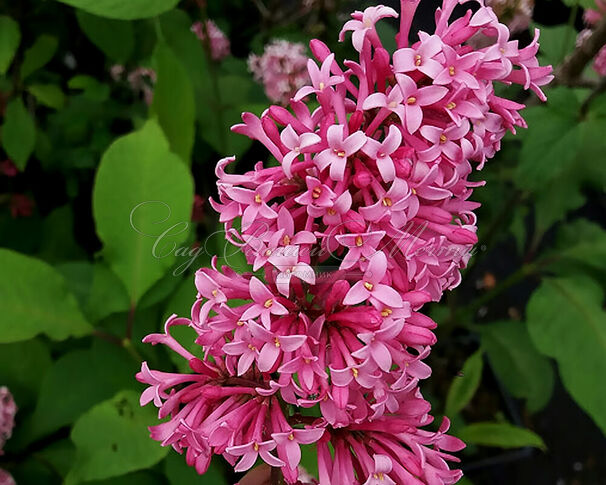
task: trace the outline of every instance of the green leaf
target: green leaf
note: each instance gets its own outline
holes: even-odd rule
[[[71,437],[77,449],[76,460],[73,467],[65,481],[66,485],[75,484],[81,481],[100,480],[119,476],[131,472],[151,467],[163,459],[170,448],[161,446],[149,438],[148,426],[157,424],[156,410],[151,407],[139,407],[139,394],[133,391],[125,391],[118,394],[113,398],[94,407],[77,420],[72,430]]]
[[[606,270],[606,232],[602,227],[597,224],[584,219],[578,219],[560,227],[558,234],[555,254],[560,258],[571,262],[577,265],[580,264],[602,271]],[[578,272],[578,266],[575,266],[576,272]]]
[[[92,329],[83,316],[73,295],[69,292],[63,277],[54,269],[42,261],[8,250],[0,249],[0,296],[0,343],[8,343],[31,339],[42,332],[55,340],[63,340],[69,337],[79,337],[89,334]]]
[[[544,450],[546,447],[541,437],[529,430],[506,423],[481,422],[468,425],[462,428],[458,433],[458,437],[467,443],[501,448],[536,447]]]
[[[50,353],[46,344],[37,339],[9,344],[0,344],[0,382],[10,389],[21,409],[33,402],[36,397],[46,371],[52,364]]]
[[[33,45],[25,51],[24,58],[21,67],[20,75],[22,80],[26,79],[30,75],[47,64],[52,58],[57,50],[58,44],[57,38],[44,34],[39,36]]]
[[[171,450],[164,462],[164,468],[166,477],[171,485],[181,485],[185,484],[192,485],[198,484],[203,485],[207,484],[218,485],[227,485],[228,482],[216,458],[211,462],[208,470],[204,475],[200,475],[196,472],[194,467],[188,466],[185,460],[185,455],[181,455]]]
[[[87,262],[69,262],[56,267],[64,275],[74,294],[77,298],[84,313],[91,322],[97,322],[114,313],[129,311],[130,304],[127,292],[121,280],[102,262],[91,263]]]
[[[20,170],[24,170],[28,160],[34,150],[36,137],[36,131],[34,121],[22,102],[21,98],[14,98],[6,107],[4,123],[2,127],[2,145],[7,154]]]
[[[446,399],[445,410],[445,415],[454,415],[463,409],[473,397],[480,383],[483,367],[482,350],[479,350],[468,358],[463,367],[462,372],[462,376],[456,376],[453,381],[450,388]]]
[[[552,225],[564,219],[567,213],[583,206],[586,200],[580,190],[580,182],[574,173],[567,173],[562,176],[555,179],[548,185],[540,189],[536,192],[535,209],[535,216],[536,230],[541,234],[548,230]]]
[[[10,66],[17,50],[21,39],[21,35],[18,23],[8,16],[0,16],[0,75],[4,75]]]
[[[601,289],[593,280],[580,275],[566,278],[546,278],[533,294],[527,306],[527,317],[529,333],[535,345],[542,353],[556,359],[563,384],[581,408],[585,410],[602,430],[606,433],[606,388],[603,381],[606,370],[606,313],[602,308],[603,294]]]
[[[99,16],[115,19],[130,20],[153,17],[169,10],[176,6],[179,0],[130,0],[126,1],[120,0],[57,0],[61,2]]]
[[[61,109],[65,103],[65,95],[59,86],[52,84],[34,84],[27,87],[27,91],[35,97],[39,103],[54,109]]]
[[[120,390],[139,387],[133,377],[139,367],[124,349],[105,342],[95,342],[94,348],[87,350],[76,350],[66,354],[54,363],[44,378],[35,410],[30,420],[25,422],[23,428],[22,445],[44,436],[72,423],[95,404],[111,397]]]
[[[539,57],[542,65],[552,64],[553,66],[560,64],[565,56],[574,49],[577,34],[575,30],[568,25],[549,26],[535,25],[536,28],[539,28],[541,34],[540,43],[540,52]]]
[[[84,75],[78,75],[69,80],[68,87],[75,90],[82,90],[85,97],[91,101],[102,102],[106,101],[110,95],[110,88],[105,84],[101,83],[93,77]]]
[[[182,158],[187,165],[191,165],[191,153],[193,148],[195,127],[195,104],[192,86],[186,70],[167,45],[159,42],[154,54],[154,62],[156,67],[157,81],[154,90],[153,102],[151,106],[151,114],[157,117],[158,121],[170,143],[171,150]]]
[[[533,412],[540,410],[546,405],[552,394],[554,382],[554,374],[549,360],[539,354],[531,341],[525,323],[511,321],[504,321],[481,326],[482,346],[486,352],[491,365],[496,374],[513,396],[527,399],[528,408]]]
[[[179,157],[171,153],[167,142],[159,126],[153,121],[149,121],[141,130],[121,138],[112,144],[103,157],[97,172],[93,194],[93,211],[98,234],[104,245],[103,254],[113,270],[123,281],[127,289],[132,303],[136,303],[145,292],[162,277],[175,260],[175,250],[187,237],[190,227],[189,223],[193,201],[193,181],[191,175]]]
[[[122,63],[126,62],[132,54],[135,46],[135,36],[133,27],[130,22],[105,18],[90,14],[82,10],[77,10],[76,15],[80,27],[90,41],[94,44],[111,59],[117,62]]]
[[[543,106],[529,112],[527,119],[529,127],[523,138],[523,144],[520,156],[520,161],[515,173],[515,180],[518,187],[527,190],[535,190],[544,188],[546,184],[561,175],[572,167],[577,159],[577,152],[580,146],[581,134],[578,118],[578,112],[579,104],[572,92],[566,88],[559,88],[550,92],[551,97],[548,106]]]

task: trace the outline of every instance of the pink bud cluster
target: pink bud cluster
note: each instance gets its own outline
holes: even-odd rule
[[[606,14],[606,0],[595,0],[596,8],[594,9],[586,9],[584,13],[584,20],[587,25],[594,27]]]
[[[248,65],[256,80],[263,84],[267,97],[273,102],[283,106],[287,105],[292,97],[298,90],[309,82],[309,78],[307,70],[307,58],[305,46],[300,43],[293,43],[283,40],[276,40],[265,46],[263,55],[259,56],[251,54],[248,60]]]
[[[229,39],[226,36],[212,20],[207,20],[203,23],[201,22],[197,22],[192,25],[191,30],[198,38],[209,50],[212,60],[219,61],[231,54]]]
[[[584,14],[585,23],[591,28],[584,30],[579,34],[578,43],[581,43],[589,37],[590,37],[592,32],[591,29],[597,25],[604,16],[606,16],[606,0],[595,0],[596,5],[596,9],[587,9]],[[594,71],[599,75],[606,78],[606,46],[603,46],[598,52],[594,59],[593,66]]]
[[[249,470],[258,459],[280,469],[287,483],[297,483],[302,444],[316,444],[320,484],[453,484],[463,475],[447,465],[465,444],[445,434],[450,424],[447,417],[435,433],[422,429],[431,423],[430,405],[420,393],[419,382],[432,372],[424,361],[436,341],[434,321],[420,311],[425,302],[440,300],[443,292],[458,285],[476,239],[476,203],[469,200],[476,185],[469,176],[495,154],[505,133],[526,126],[519,112],[524,106],[494,94],[493,82],[517,83],[546,99],[539,87],[551,81],[551,68],[537,65],[538,33],[530,45],[521,49],[491,9],[483,6],[450,22],[457,0],[445,0],[436,13],[435,34],[420,32],[418,41],[408,47],[409,29],[418,1],[402,0],[401,29],[393,58],[382,45],[374,25],[382,18],[399,16],[393,9],[379,5],[354,14],[341,33],[341,41],[349,30],[360,60],[339,64],[326,45],[315,39],[310,46],[319,63],[307,62],[311,84],[300,89],[290,101],[290,109],[273,105],[259,117],[247,112],[232,130],[263,143],[277,162],[266,167],[261,163],[243,176],[226,172],[234,157],[221,160],[217,166],[219,201],[211,201],[232,243],[241,248],[255,273],[239,274],[228,267],[199,269],[194,280],[199,293],[189,318],[170,317],[162,334],[150,335],[143,341],[165,345],[188,360],[193,374],[163,373],[144,366],[137,379],[149,385],[140,402],[154,402],[164,422],[151,428],[153,438],[186,454],[186,461],[203,474],[213,454],[220,454],[239,471]],[[174,325],[186,325],[195,330],[200,351],[195,356],[170,334]],[[465,43],[478,33],[494,39],[490,46],[476,50]]]

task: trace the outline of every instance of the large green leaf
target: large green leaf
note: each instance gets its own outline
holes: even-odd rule
[[[37,338],[28,341],[9,344],[0,344],[0,382],[4,385],[9,387],[19,405],[20,409],[27,407],[36,397],[46,371],[52,364],[50,353],[47,345]]]
[[[566,88],[559,88],[551,91],[548,106],[542,106],[528,112],[527,119],[529,128],[523,137],[523,144],[520,156],[520,161],[515,174],[515,181],[520,188],[528,190],[535,190],[543,188],[548,183],[573,167],[576,161],[581,139],[581,130],[579,126],[578,115],[580,104],[572,91]]]
[[[453,381],[450,388],[446,399],[445,412],[446,415],[453,416],[465,407],[473,397],[480,383],[483,367],[482,350],[479,350],[468,358],[463,367],[461,376],[456,376]]]
[[[136,303],[145,292],[162,277],[175,260],[175,251],[186,238],[189,231],[189,223],[193,199],[193,181],[191,175],[179,157],[170,152],[168,143],[156,121],[149,121],[141,130],[117,140],[104,154],[96,176],[93,197],[93,210],[98,234],[104,245],[103,254],[113,270],[123,281],[128,291],[132,303]]]
[[[566,224],[562,225],[558,233],[555,253],[559,258],[570,262],[575,265],[575,269],[578,274],[579,263],[602,272],[606,270],[606,232],[602,227],[595,223],[584,219],[579,219]]]
[[[69,262],[56,267],[64,275],[74,294],[78,299],[85,314],[91,322],[97,322],[114,313],[129,311],[129,298],[122,281],[102,262],[91,263],[87,262]]]
[[[606,312],[602,309],[603,295],[601,288],[592,280],[581,275],[565,278],[545,278],[540,287],[533,293],[527,307],[527,317],[529,332],[534,343],[541,352],[556,359],[563,383],[574,399],[594,420],[606,433],[606,387],[603,382],[606,371]]]
[[[532,411],[538,411],[546,405],[552,394],[554,382],[554,373],[549,361],[537,351],[531,341],[525,323],[510,321],[504,321],[481,326],[482,345],[486,352],[492,367],[498,377],[515,397],[527,399],[528,408]]]
[[[457,436],[467,443],[488,446],[504,448],[514,448],[530,446],[545,449],[546,447],[542,439],[536,434],[528,429],[522,428],[506,423],[481,422],[468,425],[459,430]]]
[[[22,79],[26,79],[30,75],[48,63],[54,55],[58,46],[58,41],[55,37],[44,34],[39,36],[31,47],[25,51],[20,73]]]
[[[154,60],[157,76],[157,80],[154,90],[153,102],[151,108],[151,113],[157,117],[158,121],[169,141],[172,151],[181,157],[188,166],[191,162],[191,154],[194,142],[195,122],[195,105],[193,89],[187,72],[181,63],[165,43],[159,43],[154,54]]]
[[[547,64],[558,65],[566,55],[574,49],[577,33],[571,26],[567,25],[549,26],[535,25],[540,31],[541,35],[540,42],[540,50],[539,57],[541,61],[541,65],[549,65]]]
[[[162,460],[170,448],[161,446],[149,438],[148,426],[158,423],[156,413],[153,407],[140,407],[138,393],[131,391],[125,391],[118,394],[113,398],[94,407],[81,417],[75,424],[72,430],[71,437],[77,448],[76,461],[65,482],[66,485],[74,484],[83,481],[100,480],[119,476],[130,472],[149,468]]]
[[[54,269],[42,261],[8,250],[0,249],[0,330],[0,343],[10,343],[29,339],[43,333],[55,340],[62,340],[72,336],[79,337],[89,334],[92,329],[79,310],[75,297],[70,293],[62,276]]]
[[[138,366],[124,349],[105,342],[96,342],[91,350],[76,350],[62,356],[49,370],[42,383],[37,404],[31,419],[25,422],[22,431],[24,444],[49,434],[64,426],[72,424],[75,420],[95,404],[112,396],[121,390],[138,387],[134,377]]]
[[[90,14],[82,10],[77,10],[76,14],[80,27],[92,43],[105,53],[109,58],[117,62],[124,63],[130,58],[135,46],[135,36],[132,23],[124,21],[105,18]]]
[[[116,19],[130,20],[153,17],[171,9],[176,6],[179,0],[75,0],[57,0],[64,3],[81,9],[93,14],[104,17]]]
[[[20,43],[21,37],[19,26],[13,19],[7,16],[0,16],[0,75],[4,75],[10,66]]]
[[[2,130],[2,145],[7,154],[13,161],[20,170],[24,169],[35,147],[36,133],[34,121],[26,109],[21,98],[15,98],[10,102],[6,108]]]

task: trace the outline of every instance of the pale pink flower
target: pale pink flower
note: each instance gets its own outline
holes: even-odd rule
[[[8,388],[3,386],[4,387],[0,387],[0,456],[2,453],[2,449],[7,440],[12,436],[12,432],[15,424],[15,416],[17,411],[17,407],[11,393]]]
[[[199,40],[205,44],[209,50],[212,59],[218,61],[230,55],[230,41],[226,36],[212,20],[207,20],[203,23],[199,22],[194,23],[191,28],[191,32],[195,33]]]

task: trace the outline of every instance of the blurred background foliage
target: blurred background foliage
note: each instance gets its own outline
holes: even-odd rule
[[[198,477],[178,455],[149,440],[146,426],[154,420],[153,410],[138,407],[139,385],[133,377],[143,359],[167,369],[170,357],[163,349],[140,344],[142,336],[158,330],[170,313],[188,314],[195,295],[192,273],[208,263],[212,254],[225,255],[225,241],[206,199],[215,192],[214,163],[225,155],[238,155],[240,173],[267,156],[260,146],[229,131],[244,110],[260,114],[269,103],[262,83],[255,81],[246,63],[250,53],[261,55],[268,42],[279,39],[306,44],[314,36],[326,41],[339,58],[352,57],[348,47],[335,42],[346,12],[366,6],[352,0],[283,1],[273,0],[62,0],[0,0],[0,385],[9,386],[18,405],[17,425],[0,463],[20,484],[87,483],[138,484],[233,483],[236,479],[218,459],[206,476]],[[606,313],[603,306],[606,277],[606,85],[589,63],[580,76],[550,87],[546,106],[506,87],[509,97],[530,104],[524,114],[530,128],[504,140],[503,149],[479,174],[488,184],[473,194],[481,202],[479,244],[460,287],[430,310],[438,325],[438,343],[429,360],[435,374],[423,385],[436,413],[453,417],[454,433],[470,443],[462,455],[465,483],[506,484],[604,484],[606,456]],[[534,6],[533,26],[542,28],[540,61],[558,66],[574,48],[578,33],[584,28],[582,10],[595,7],[592,0],[544,0]],[[211,45],[191,31],[192,23],[211,19],[231,42],[231,54],[214,60]],[[423,0],[415,26],[429,30],[437,2]],[[395,24],[384,23],[380,33],[387,47],[394,48]],[[233,250],[219,261],[245,270],[244,258]],[[530,30],[522,28],[517,35],[522,43],[530,41]],[[313,471],[313,457],[307,453],[303,462]]]

